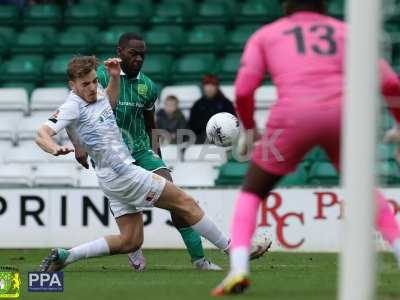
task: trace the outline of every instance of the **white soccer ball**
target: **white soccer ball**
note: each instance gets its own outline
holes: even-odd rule
[[[224,112],[222,113],[218,113],[211,117],[208,122],[206,127],[206,131],[208,139],[211,143],[213,143],[218,146],[227,147],[232,146],[238,139],[240,131],[238,119],[233,115],[229,113]]]

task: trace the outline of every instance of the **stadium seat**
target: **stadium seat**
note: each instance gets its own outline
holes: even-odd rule
[[[378,159],[381,161],[395,160],[395,150],[396,146],[392,144],[379,144],[378,147]]]
[[[381,127],[384,131],[388,130],[393,127],[393,126],[395,123],[394,119],[390,112],[389,112],[387,108],[383,109],[381,116]]]
[[[224,26],[214,25],[198,25],[188,32],[186,42],[183,46],[182,50],[187,53],[200,52],[222,52],[224,43],[225,31]]]
[[[173,179],[175,184],[181,187],[214,187],[214,181],[217,175],[217,171],[212,164],[205,162],[181,162],[173,165],[172,174]],[[190,174],[188,177],[188,170],[194,170]]]
[[[378,163],[378,170],[379,182],[383,185],[388,185],[399,184],[400,182],[400,171],[397,162],[391,160],[389,161],[382,161]]]
[[[188,54],[181,57],[177,62],[175,66],[175,71],[172,76],[175,81],[196,81],[200,82],[203,75],[207,73],[217,73],[216,62],[216,57],[212,54],[205,54]]]
[[[321,186],[335,186],[339,184],[339,177],[334,167],[331,163],[327,162],[315,162],[311,167],[309,174],[309,180],[308,180],[310,184]]]
[[[116,53],[117,45],[120,37],[123,33],[128,32],[136,32],[140,34],[141,30],[139,26],[113,26],[108,29],[108,30],[100,32],[97,34],[96,51],[104,53],[104,52],[111,53]],[[147,40],[146,43],[147,45]]]
[[[51,82],[67,82],[67,79],[66,72],[69,60],[75,55],[73,54],[61,54],[63,55],[58,55],[46,63],[46,71],[44,74],[44,79],[46,83]]]
[[[23,20],[24,25],[51,25],[56,26],[61,23],[62,19],[62,14],[59,6],[54,4],[38,4],[29,6],[26,11],[24,15]]]
[[[263,1],[265,0],[246,0],[243,4],[240,10],[240,15],[235,18],[236,22],[241,23],[266,23],[275,20],[283,15],[283,12],[281,6],[277,0]]]
[[[16,144],[9,140],[4,140],[0,139],[0,169],[3,164],[5,164],[4,159],[5,156],[15,145]]]
[[[42,150],[32,141],[20,141],[17,147],[13,147],[8,152],[4,154],[4,163],[8,164],[8,163],[31,164],[38,164],[46,162],[52,157],[50,154],[46,153]]]
[[[244,163],[231,161],[228,161],[228,162],[221,166],[220,165],[218,177],[215,181],[215,185],[224,186],[236,186],[241,184],[247,171],[248,167],[248,163]]]
[[[168,86],[164,87],[161,91],[160,97],[161,101],[165,101],[163,100],[169,95],[175,95],[179,100],[179,107],[182,109],[190,109],[195,101],[199,99],[201,96],[201,92],[200,88],[196,85],[185,85],[181,86]]]
[[[19,54],[46,54],[49,47],[48,41],[49,41],[48,37],[44,33],[38,32],[24,32],[19,33],[16,39],[15,43],[12,48],[12,53]]]
[[[255,94],[256,108],[263,109],[271,107],[276,102],[277,98],[277,91],[275,86],[269,85],[263,85],[257,89]]]
[[[52,26],[25,26],[23,32],[26,33],[31,33],[35,34],[40,33],[44,35],[47,39],[47,41],[53,41],[57,32],[56,28]]]
[[[15,129],[17,125],[20,121],[21,117],[16,114],[15,115],[13,114],[9,115],[8,113],[1,112],[0,115],[1,120],[0,125],[0,140],[3,141],[8,141],[8,143],[11,143],[16,144],[17,140],[17,137]],[[0,162],[1,164],[1,159]]]
[[[8,25],[8,26],[12,24],[18,24],[19,17],[19,13],[18,8],[14,5],[1,5],[0,14],[0,26],[3,25]]]
[[[186,23],[191,17],[187,9],[187,6],[176,1],[170,3],[166,2],[162,2],[157,4],[154,15],[151,19],[151,23],[154,25],[159,25],[163,24],[172,25],[181,25]]]
[[[221,66],[219,76],[220,80],[226,82],[233,82],[235,78],[239,68],[240,63],[241,53],[229,53],[222,59]]]
[[[81,4],[76,4],[68,6],[65,12],[64,16],[64,20],[65,24],[70,25],[101,25],[103,22],[103,14],[99,6],[86,3]],[[112,16],[108,16],[109,19]]]
[[[28,82],[22,82],[14,81],[12,82],[8,82],[1,84],[1,88],[21,88],[25,89],[29,96],[36,86],[34,83]]]
[[[33,91],[30,102],[32,111],[42,110],[49,111],[55,111],[60,105],[64,103],[70,91],[66,88],[38,88]]]
[[[251,24],[249,25],[242,25],[238,26],[232,31],[228,34],[228,37],[226,43],[225,50],[228,51],[242,51],[244,48],[246,42],[249,38],[260,26],[257,24]]]
[[[0,170],[0,187],[4,188],[27,187],[32,187],[31,173],[32,171],[30,165],[26,164],[7,164],[5,165],[1,165]]]
[[[7,82],[14,81],[20,81],[24,80],[34,82],[40,82],[41,78],[42,70],[44,59],[41,55],[16,55],[4,63],[1,70],[0,80]]]
[[[192,20],[193,23],[209,24],[222,23],[229,24],[233,15],[232,14],[231,6],[227,5],[228,4],[224,1],[207,0],[200,4],[196,14]]]
[[[155,26],[145,33],[144,38],[145,39],[147,48],[149,53],[159,52],[166,53],[179,53],[183,39],[184,34],[182,28],[178,26],[168,26]]]
[[[177,145],[171,144],[167,144],[169,145],[161,145],[161,152],[163,160],[168,164],[169,163],[175,163],[179,161],[183,161],[183,157],[182,148]]]
[[[172,56],[167,54],[150,54],[146,56],[143,67],[143,72],[158,83],[168,83],[170,73],[173,60]]]
[[[278,186],[281,187],[291,187],[298,186],[296,187],[306,186],[307,184],[307,176],[308,176],[307,172],[307,168],[306,164],[300,164],[295,171],[291,173],[286,176],[279,182]]]
[[[92,49],[93,45],[93,39],[89,35],[84,32],[80,31],[67,31],[58,35],[56,42],[52,49],[54,53],[74,53],[85,54],[89,55],[93,53]]]
[[[345,11],[345,0],[335,0],[333,1],[329,1],[328,6],[328,14],[332,16],[340,19],[344,19]]]
[[[16,35],[16,29],[10,26],[0,26],[0,36],[4,38],[10,47],[11,46],[14,44]]]
[[[149,1],[142,1],[133,5],[129,3],[123,2],[114,6],[109,15],[107,14],[106,22],[110,25],[119,25],[117,24],[126,25],[136,25],[145,26],[147,23],[150,16],[150,11],[148,10],[148,6],[143,3],[147,2]]]
[[[221,147],[218,147],[214,145],[205,144],[203,145],[191,145],[185,149],[184,154],[184,162],[199,162],[203,161],[213,163],[217,165],[221,165],[227,161],[227,154],[225,149]]]
[[[16,131],[15,136],[15,140],[19,143],[26,140],[34,141],[37,135],[37,131],[41,125],[45,123],[48,117],[50,117],[50,113],[47,117],[47,118],[43,118],[42,116],[31,116],[19,119],[17,123],[13,126],[15,126],[14,129]]]
[[[21,113],[20,115],[28,113],[28,105],[29,101],[28,98],[28,94],[26,90],[22,88],[0,88],[0,111],[17,111]]]
[[[44,187],[42,186],[51,187],[58,186],[73,187],[77,187],[78,183],[79,175],[77,165],[71,164],[42,163],[37,165],[35,169],[32,173],[32,180],[33,186],[38,187]]]

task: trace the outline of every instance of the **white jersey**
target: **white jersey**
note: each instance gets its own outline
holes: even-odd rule
[[[109,182],[122,175],[126,174],[134,168],[132,164],[134,160],[123,140],[115,119],[108,97],[104,89],[98,86],[97,94],[97,101],[93,103],[88,103],[71,91],[64,104],[60,106],[56,113],[48,120],[46,124],[57,133],[65,127],[70,134],[72,134],[93,160],[96,167],[95,169],[97,177],[104,182]]]

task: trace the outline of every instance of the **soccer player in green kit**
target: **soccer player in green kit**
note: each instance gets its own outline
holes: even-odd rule
[[[128,32],[121,35],[117,48],[118,56],[121,60],[121,81],[119,98],[117,106],[114,111],[118,126],[121,130],[124,141],[131,152],[132,156],[135,160],[135,164],[147,170],[157,174],[172,182],[172,178],[169,170],[161,158],[161,154],[158,141],[152,138],[152,130],[156,129],[154,113],[154,105],[158,97],[159,92],[157,87],[153,81],[140,71],[145,58],[146,46],[144,40],[137,34]],[[217,265],[212,263],[205,258],[201,240],[199,235],[189,226],[175,215],[171,214],[172,222],[181,235],[193,262],[194,266],[199,270],[220,270],[221,268]],[[142,271],[145,267],[146,263],[141,249],[127,255],[129,263],[135,271]],[[104,87],[108,86],[109,76],[103,64],[97,70],[98,81]],[[76,153],[77,159],[81,164],[87,167],[87,157],[85,153]]]

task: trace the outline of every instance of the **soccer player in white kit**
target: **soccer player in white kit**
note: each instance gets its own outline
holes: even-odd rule
[[[81,259],[116,254],[128,253],[139,249],[143,241],[143,222],[140,208],[154,206],[174,212],[182,218],[195,230],[218,248],[226,252],[229,247],[229,240],[204,213],[194,200],[182,190],[159,176],[134,165],[131,155],[123,140],[115,119],[112,108],[116,103],[119,91],[120,70],[119,59],[109,59],[105,63],[110,76],[110,82],[105,90],[98,85],[96,73],[97,63],[95,56],[77,56],[70,61],[67,72],[71,91],[65,102],[58,110],[38,131],[36,142],[45,151],[55,156],[67,154],[75,150],[68,146],[61,146],[54,142],[52,137],[60,131],[65,128],[73,142],[82,146],[93,160],[96,166],[95,170],[100,187],[107,196],[120,232],[119,234],[106,236],[70,249],[56,248],[44,259],[40,267],[40,271],[57,271],[69,264]],[[252,258],[256,258],[267,252],[269,241],[254,245],[252,252]]]

